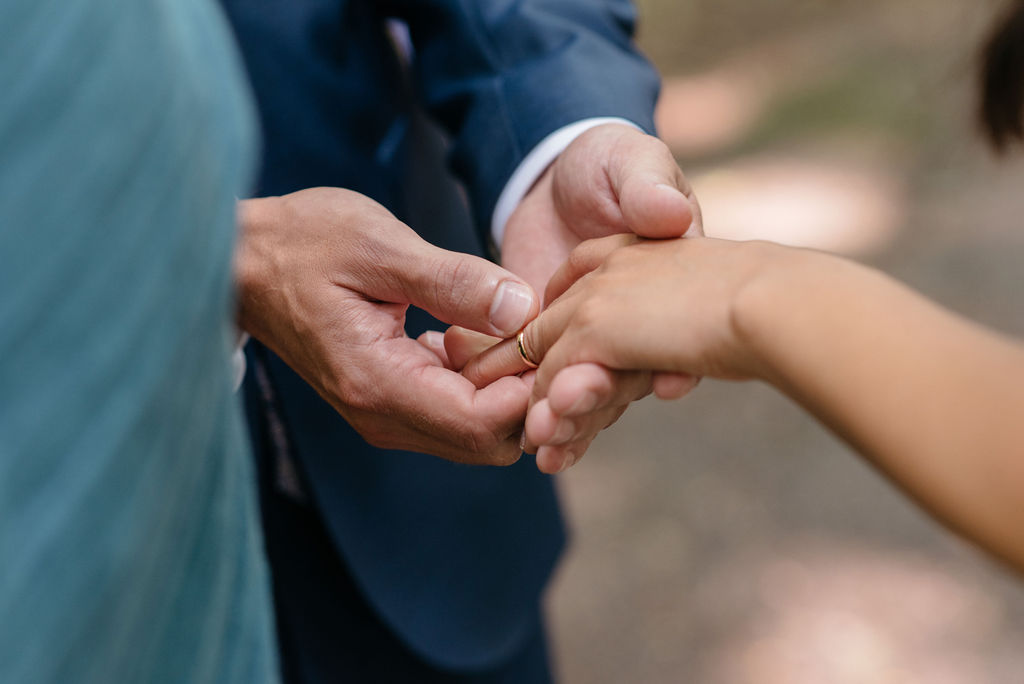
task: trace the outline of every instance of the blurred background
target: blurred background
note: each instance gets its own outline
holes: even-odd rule
[[[678,403],[643,402],[597,439],[583,463],[559,478],[573,529],[573,544],[549,597],[556,665],[564,683],[889,683],[976,684],[1024,681],[1024,584],[912,506],[849,449],[766,387],[705,381],[692,396]],[[709,234],[740,239],[763,238],[841,252],[883,269],[946,305],[998,329],[1024,337],[1024,154],[998,161],[987,151],[974,123],[978,47],[1002,3],[986,0],[641,0],[640,42],[666,78],[658,119],[661,131],[696,188]]]

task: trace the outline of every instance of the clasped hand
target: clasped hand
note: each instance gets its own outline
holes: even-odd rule
[[[582,241],[620,232],[662,239],[700,231],[700,212],[684,177],[663,143],[628,126],[612,124],[593,128],[573,142],[545,172],[508,220],[503,243],[503,268],[482,259],[433,247],[370,198],[341,189],[321,188],[240,203],[240,236],[236,264],[239,298],[238,325],[272,349],[326,399],[369,442],[380,447],[417,451],[460,462],[500,465],[519,459],[524,421],[531,399],[532,377],[506,373],[488,377],[460,372],[471,356],[497,339],[513,336],[540,312],[539,293]],[[652,376],[648,371],[613,370],[595,363],[569,369],[575,384],[588,398],[579,405],[571,435],[558,435],[538,453],[538,466],[551,473],[579,459],[597,432],[616,420],[632,401],[651,392]],[[456,328],[445,336],[430,332],[413,341],[404,332],[405,312],[413,304]],[[687,380],[666,375],[661,384],[683,386]],[[458,330],[479,333],[460,346]]]
[[[546,290],[545,301],[551,303],[577,279],[598,266],[597,256],[611,246],[635,241],[638,236],[660,239],[702,234],[699,207],[680,169],[663,143],[626,126],[610,125],[593,128],[575,141],[546,172],[509,220],[503,245],[503,264],[528,278],[538,291]],[[580,459],[598,432],[615,422],[632,402],[656,390],[661,396],[681,396],[695,384],[692,375],[659,373],[589,362],[575,364],[561,371],[549,391],[546,381],[533,387],[524,447],[537,455],[537,465],[543,472],[560,472]],[[460,370],[480,388],[507,374],[522,372],[525,368],[512,341],[503,342],[453,327],[445,335],[443,349],[437,351],[451,369]],[[576,249],[582,241],[618,234],[597,248]],[[523,375],[533,385],[533,373]]]
[[[765,274],[792,272],[801,252],[766,243],[734,242],[698,237],[691,239],[645,240],[632,235],[615,235],[582,243],[550,281],[545,296],[549,304],[523,331],[522,346],[539,367],[533,372],[532,393],[524,430],[528,444],[538,445],[537,464],[544,472],[558,472],[576,463],[582,454],[564,446],[586,436],[603,420],[616,417],[614,384],[600,381],[602,368],[606,377],[628,377],[640,368],[652,373],[649,389],[663,399],[679,398],[691,390],[702,376],[730,379],[769,379],[771,374],[757,355],[758,335],[746,332],[744,311],[763,309],[758,302]],[[483,386],[502,376],[527,371],[516,339],[490,344],[480,335],[452,327],[446,337],[450,357],[475,384]]]
[[[463,376],[446,368],[433,352],[404,334],[405,315],[409,305],[420,307],[443,321],[494,335],[512,335],[536,315],[540,303],[532,288],[519,277],[483,259],[440,249],[426,242],[377,203],[357,193],[331,188],[316,188],[278,197],[240,202],[240,235],[236,263],[240,326],[273,350],[327,401],[369,442],[379,447],[417,451],[467,463],[506,464],[517,461],[524,413],[529,399],[529,386],[519,377],[504,377],[479,389]]]

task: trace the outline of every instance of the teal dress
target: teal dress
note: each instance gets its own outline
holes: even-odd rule
[[[253,160],[254,119],[237,57],[220,11],[206,0],[3,0],[0,4],[0,683],[97,682],[256,683],[276,681],[277,669],[267,580],[251,468],[230,370],[234,197],[245,193]]]

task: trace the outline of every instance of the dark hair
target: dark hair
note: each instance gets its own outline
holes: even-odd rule
[[[1016,0],[997,26],[988,41],[983,53],[980,112],[981,125],[990,141],[997,150],[1004,151],[1011,142],[1024,140],[1024,57],[1024,0]]]

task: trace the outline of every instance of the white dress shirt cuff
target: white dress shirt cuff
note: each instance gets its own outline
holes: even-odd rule
[[[612,123],[624,124],[639,129],[635,123],[618,117],[595,117],[581,120],[558,129],[547,136],[531,150],[514,171],[499,196],[492,215],[491,233],[496,246],[500,249],[507,221],[520,202],[547,168],[570,143],[586,131],[600,125]]]

